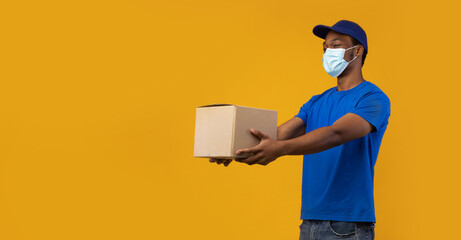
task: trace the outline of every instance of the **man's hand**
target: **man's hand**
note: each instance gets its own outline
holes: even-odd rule
[[[247,163],[249,165],[258,164],[262,165],[266,165],[283,155],[281,152],[281,147],[278,141],[259,131],[251,129],[251,133],[260,139],[260,143],[256,146],[251,148],[241,149],[235,152],[237,155],[245,153],[247,154],[251,154],[251,156],[244,158],[236,158],[235,160],[239,162]]]
[[[230,163],[231,163],[233,159],[222,159],[214,158],[210,158],[209,161],[211,163],[215,162],[219,165],[223,163],[226,168]]]

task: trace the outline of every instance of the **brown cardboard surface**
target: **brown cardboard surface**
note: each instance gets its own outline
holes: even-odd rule
[[[255,146],[259,143],[259,139],[252,134],[249,129],[253,128],[267,134],[277,140],[277,111],[242,106],[230,104],[212,104],[203,106],[197,107],[196,112],[196,124],[194,144],[194,156],[206,158],[212,157],[221,158],[236,158],[235,152],[236,150]],[[246,157],[246,155],[240,155],[237,157]]]
[[[258,145],[261,140],[250,132],[251,127],[266,134],[275,139],[277,139],[277,111],[271,110],[253,108],[241,106],[236,106],[236,120],[234,123],[234,136],[232,152],[232,157],[236,157],[235,152],[240,149],[251,147]],[[242,154],[237,157],[246,157],[249,155]]]
[[[234,121],[234,117],[235,107],[231,105],[226,106],[200,107],[196,108],[196,120],[194,152],[194,157],[228,157],[231,155],[231,151]]]

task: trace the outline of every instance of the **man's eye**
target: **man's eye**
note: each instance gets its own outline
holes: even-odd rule
[[[342,45],[333,45],[333,47],[340,47]]]

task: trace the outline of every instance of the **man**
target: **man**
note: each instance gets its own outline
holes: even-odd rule
[[[272,139],[262,132],[252,129],[252,133],[261,139],[260,144],[254,147],[238,150],[235,154],[250,153],[250,157],[235,160],[251,165],[256,164],[266,165],[283,155],[304,155],[303,162],[302,202],[301,212],[300,240],[315,239],[374,239],[375,214],[373,192],[374,169],[383,135],[387,127],[390,114],[390,100],[377,86],[363,78],[362,68],[368,49],[367,38],[363,29],[354,22],[342,20],[332,26],[318,25],[312,30],[315,35],[325,40],[323,44],[323,65],[328,74],[337,78],[337,86],[329,89],[321,94],[314,96],[300,108],[298,114],[278,127],[278,140]],[[233,160],[210,159],[210,162],[224,163],[226,167]]]

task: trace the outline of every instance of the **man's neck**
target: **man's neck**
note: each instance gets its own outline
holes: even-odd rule
[[[338,77],[337,80],[337,91],[343,91],[351,89],[355,87],[364,81],[362,74],[361,69],[359,69],[355,71],[348,72],[347,75]]]

